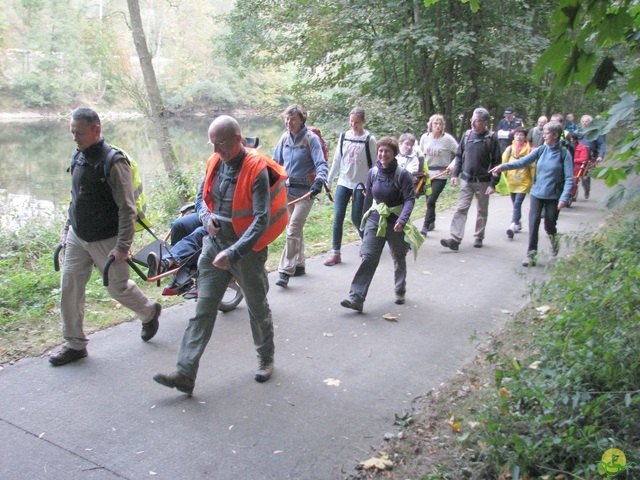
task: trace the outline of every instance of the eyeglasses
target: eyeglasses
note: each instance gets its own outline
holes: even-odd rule
[[[208,141],[207,143],[213,148],[221,147],[225,145],[234,139],[236,137],[231,137],[226,140],[218,142],[214,142]]]

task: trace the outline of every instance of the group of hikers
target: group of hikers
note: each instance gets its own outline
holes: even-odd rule
[[[451,223],[450,238],[440,240],[443,246],[457,252],[463,239],[468,211],[474,196],[478,205],[473,247],[482,248],[490,196],[499,186],[503,170],[513,203],[513,214],[507,234],[511,239],[521,228],[521,205],[527,192],[531,197],[529,244],[524,266],[536,265],[539,223],[542,217],[555,256],[559,246],[556,224],[559,210],[566,206],[574,183],[574,160],[580,144],[587,149],[592,163],[604,157],[604,138],[586,146],[586,137],[565,145],[565,127],[556,119],[539,123],[544,141],[534,148],[513,109],[507,109],[496,134],[490,130],[491,114],[484,108],[474,109],[470,127],[459,142],[445,131],[445,118],[439,114],[432,115],[419,141],[410,133],[376,139],[366,128],[365,110],[356,106],[349,114],[349,129],[341,134],[331,164],[327,160],[325,143],[318,129],[307,126],[307,109],[294,103],[283,111],[285,130],[270,158],[248,144],[236,120],[225,114],[214,119],[207,132],[213,150],[199,188],[194,214],[182,217],[172,225],[172,254],[159,258],[154,253],[148,257],[149,276],[159,275],[199,251],[196,314],[190,319],[177,354],[176,370],[152,377],[160,384],[192,395],[201,357],[213,331],[219,305],[230,282],[235,278],[246,299],[258,361],[255,381],[269,381],[274,369],[273,325],[268,301],[267,246],[286,229],[286,240],[279,263],[276,285],[287,289],[291,277],[306,275],[303,228],[318,194],[335,186],[331,254],[323,264],[330,267],[340,264],[343,227],[347,209],[351,203],[351,219],[361,239],[360,263],[341,306],[361,312],[386,243],[393,259],[395,304],[404,304],[406,289],[406,256],[410,249],[416,255],[427,234],[435,229],[437,201],[449,178],[459,189],[459,201]],[[130,162],[120,150],[113,152],[102,136],[99,116],[90,108],[80,107],[71,114],[71,132],[77,147],[72,164],[72,197],[61,243],[65,248],[61,282],[61,313],[65,345],[48,359],[55,367],[86,357],[88,340],[83,331],[85,288],[94,266],[102,271],[109,257],[113,257],[107,289],[113,298],[136,313],[142,321],[141,339],[148,342],[158,332],[161,304],[149,300],[129,277],[128,259],[137,217]],[[425,217],[420,231],[409,221],[418,195],[427,195]],[[591,122],[583,116],[583,127]]]

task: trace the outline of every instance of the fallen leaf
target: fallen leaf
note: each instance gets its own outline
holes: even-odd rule
[[[552,308],[547,305],[542,305],[544,306],[537,307],[536,310],[541,313],[544,314],[548,313],[551,309]]]
[[[459,432],[461,428],[461,424],[457,419],[455,415],[452,415],[448,421],[447,420],[447,425],[455,432]]]
[[[539,366],[541,363],[541,361],[536,361],[531,364],[530,364],[528,368],[532,370],[537,370]]]
[[[398,322],[398,317],[393,315],[389,313],[388,313],[384,315],[383,314],[383,318],[388,321],[391,322]]]
[[[341,382],[339,379],[329,378],[326,379],[322,381],[329,386],[340,386]]]
[[[385,470],[393,466],[393,462],[388,455],[384,455],[380,457],[373,457],[369,459],[362,463],[363,468],[366,470],[376,469],[377,470]]]
[[[504,398],[511,396],[511,392],[509,392],[506,388],[502,387],[500,390],[500,396]]]

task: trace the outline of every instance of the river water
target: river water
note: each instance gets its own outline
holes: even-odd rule
[[[60,120],[39,120],[41,121],[0,123],[0,199],[3,204],[3,225],[7,226],[6,215],[8,210],[18,211],[30,208],[47,209],[62,208],[70,199],[70,176],[67,170],[75,145],[70,134],[68,122]],[[117,145],[125,150],[139,163],[142,175],[162,173],[164,169],[155,136],[155,131],[149,120],[142,118],[115,120],[102,120],[103,133],[108,143]],[[168,119],[172,143],[177,156],[188,168],[203,172],[206,160],[211,153],[206,132],[212,118],[200,117]],[[284,128],[283,119],[247,118],[239,121],[245,136],[260,136],[260,151],[270,156]]]

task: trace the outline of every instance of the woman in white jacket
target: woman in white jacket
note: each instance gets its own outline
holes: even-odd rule
[[[351,219],[361,238],[363,233],[360,227],[363,213],[364,193],[364,185],[366,181],[368,172],[376,158],[376,138],[364,128],[366,122],[364,109],[357,107],[351,111],[349,116],[350,130],[342,133],[334,157],[328,176],[328,185],[332,185],[334,178],[338,178],[335,194],[332,242],[332,256],[325,261],[325,266],[332,266],[341,263],[341,247],[343,232],[343,225],[349,200],[352,199],[351,214]]]

